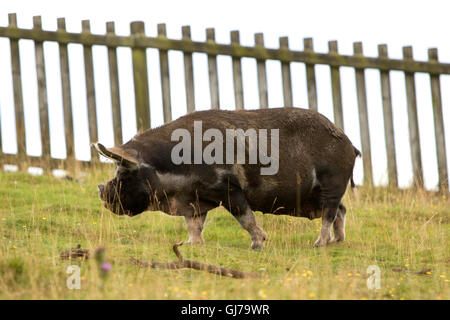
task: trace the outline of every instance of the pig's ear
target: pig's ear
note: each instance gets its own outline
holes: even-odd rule
[[[107,148],[100,143],[97,142],[90,145],[97,150],[98,153],[109,159],[117,162],[117,164],[128,168],[134,168],[138,166],[139,162],[137,159],[137,151],[130,149],[126,149],[119,147]]]

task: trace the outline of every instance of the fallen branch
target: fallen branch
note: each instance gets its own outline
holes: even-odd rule
[[[183,245],[183,242],[178,242],[173,245],[173,250],[178,259],[177,261],[169,262],[143,261],[130,257],[131,262],[141,267],[146,267],[166,269],[176,269],[189,268],[197,270],[204,271],[215,274],[229,277],[242,279],[243,278],[260,278],[261,275],[253,273],[248,273],[241,271],[208,264],[197,261],[185,259],[179,251],[178,248],[179,246]]]
[[[89,250],[87,249],[81,248],[81,246],[79,243],[76,248],[71,248],[70,250],[66,251],[60,253],[60,257],[63,259],[74,259],[78,258],[87,259],[89,258]]]
[[[432,271],[432,269],[425,269],[418,271],[413,271],[406,268],[399,268],[395,267],[397,268],[392,268],[392,271],[397,272],[407,272],[416,274],[421,275],[430,275]]]

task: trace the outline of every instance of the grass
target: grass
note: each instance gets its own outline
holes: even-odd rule
[[[128,261],[130,256],[145,260],[168,261],[176,260],[171,248],[173,243],[187,239],[184,218],[168,216],[160,212],[147,212],[133,218],[115,216],[102,207],[97,195],[96,184],[107,180],[113,173],[112,169],[103,171],[98,170],[79,178],[78,182],[49,177],[15,173],[0,173],[0,299],[334,299],[449,299],[449,269],[450,261],[449,238],[450,201],[447,195],[440,195],[424,191],[402,191],[383,188],[359,188],[359,197],[347,194],[344,201],[347,207],[347,241],[324,248],[312,248],[322,221],[293,217],[256,214],[259,223],[269,236],[264,249],[257,252],[250,249],[250,237],[230,214],[218,208],[208,213],[204,233],[205,245],[185,246],[180,248],[185,257],[208,263],[266,275],[266,278],[237,280],[193,270],[167,270],[139,268]],[[61,259],[59,253],[78,245],[93,252],[98,246],[106,247],[106,259],[113,265],[105,281],[99,274],[95,259],[70,261]],[[66,285],[67,267],[74,264],[81,267],[81,290],[69,290]],[[366,269],[371,265],[377,265],[381,271],[381,286],[379,290],[368,290]],[[427,275],[413,273],[431,268]],[[392,268],[403,268],[408,270],[397,272]]]

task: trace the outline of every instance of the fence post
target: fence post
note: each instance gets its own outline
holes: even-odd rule
[[[373,184],[372,164],[371,157],[371,152],[370,139],[369,126],[367,106],[367,100],[365,78],[365,73],[364,69],[355,68],[355,72],[357,95],[359,114],[360,127],[362,150],[363,165],[364,177],[364,184],[372,186]],[[363,50],[361,42],[356,42],[353,44],[354,54],[357,57],[363,57]]]
[[[389,71],[380,70],[380,77],[382,96],[383,112],[384,120],[385,140],[387,157],[387,161],[388,177],[389,185],[393,187],[398,187],[396,156],[395,145],[394,130],[392,109],[391,92],[391,88]],[[388,50],[387,45],[379,45],[378,48],[379,57],[381,58],[388,59]]]
[[[342,105],[341,81],[340,76],[340,68],[336,66],[330,66],[331,80],[332,88],[332,92],[334,111],[334,121],[337,126],[344,130],[343,110]],[[329,50],[329,54],[334,55],[338,55],[338,45],[337,41],[329,41],[328,44]]]
[[[268,108],[268,96],[267,83],[266,66],[266,62],[262,59],[257,59],[257,67],[258,87],[259,97],[260,109]],[[254,35],[255,39],[255,47],[258,48],[264,49],[264,38],[262,33],[258,33]]]
[[[43,42],[34,40],[35,49],[36,71],[37,78],[38,100],[39,105],[40,127],[43,164],[42,169],[47,172],[51,171],[50,160],[50,136],[49,125],[48,102],[45,67],[45,57],[43,47]],[[33,30],[42,30],[41,16],[33,16]]]
[[[411,156],[413,168],[413,175],[414,179],[413,184],[418,187],[423,187],[423,175],[421,159],[420,137],[419,130],[418,122],[417,107],[415,83],[414,73],[410,72],[405,72],[405,80],[407,99],[408,115],[409,131],[409,135],[411,151]],[[408,47],[403,47],[403,54],[404,60],[413,60],[413,52],[411,46],[406,46]]]
[[[117,53],[116,47],[112,47],[108,46],[108,62],[109,68],[110,90],[111,96],[112,116],[113,120],[114,142],[115,146],[122,145],[123,141],[120,104],[120,94],[118,74]],[[115,27],[114,22],[107,22],[106,25],[107,36],[114,37],[115,35]]]
[[[83,45],[84,62],[85,70],[85,80],[87,100],[89,131],[90,143],[94,143],[98,141],[97,118],[96,107],[95,94],[94,73],[93,66],[92,47],[89,45]],[[82,34],[90,35],[90,20],[82,20]],[[98,153],[93,149],[95,148],[90,148],[91,152],[91,161],[94,163],[99,163],[99,158]]]
[[[74,146],[73,121],[71,94],[71,90],[68,51],[67,44],[59,42],[59,48],[60,66],[62,89],[63,102],[64,120],[64,124],[65,130],[67,159],[68,163],[68,167],[70,167],[70,164],[74,164],[75,159]],[[62,33],[66,33],[66,29],[65,18],[58,18],[57,20],[58,32],[62,34]]]
[[[436,144],[436,148],[438,164],[439,188],[440,191],[448,191],[449,187],[448,180],[447,163],[446,152],[445,135],[443,118],[441,94],[439,74],[430,74],[431,93],[432,93],[433,110],[435,133]],[[432,62],[438,63],[438,50],[435,48],[433,48],[428,50],[429,61]]]
[[[232,57],[233,76],[233,80],[235,99],[235,104],[237,110],[245,108],[244,107],[243,86],[242,77],[241,58],[237,57]],[[240,46],[240,40],[239,31],[232,31],[230,35],[231,35],[231,44],[236,46]]]
[[[284,107],[293,107],[292,90],[290,64],[289,62],[281,62],[282,79],[283,87],[283,93]],[[279,43],[280,49],[284,50],[288,53],[289,47],[288,37],[280,37],[279,39]]]
[[[145,26],[143,21],[135,21],[130,24],[131,35],[134,37],[134,45],[132,49],[133,75],[134,81],[135,99],[136,111],[137,125],[138,133],[150,128],[150,103],[149,98],[148,75],[147,65],[146,48],[139,46],[139,38],[145,37]]]
[[[168,50],[159,50],[160,66],[161,85],[163,106],[163,115],[165,123],[170,122],[172,119],[171,101],[170,84],[169,67],[168,54]],[[166,26],[165,24],[158,24],[157,29],[158,33],[158,37],[163,37],[161,38],[167,39]]]
[[[217,63],[217,59],[216,55],[208,55],[209,84],[210,89],[211,109],[220,109],[219,91],[218,80]],[[214,28],[207,28],[206,31],[206,36],[207,42],[211,44],[215,44],[215,32]]]
[[[184,62],[185,81],[186,99],[187,113],[195,112],[195,94],[194,83],[193,62],[192,53],[188,52],[183,52]],[[182,39],[185,41],[191,41],[191,31],[190,26],[182,26]]]
[[[11,61],[12,69],[13,91],[15,114],[15,120],[18,154],[17,153],[18,160],[18,166],[19,170],[26,170],[25,160],[26,162],[26,141],[25,134],[24,113],[23,96],[21,74],[20,57],[18,39],[10,39]],[[8,16],[10,28],[17,28],[17,18],[16,14],[9,14]]]
[[[307,85],[309,109],[316,111],[318,111],[317,92],[315,74],[315,68],[313,64],[309,64],[305,64],[306,70]],[[312,54],[314,53],[313,48],[313,38],[304,38],[304,51]]]

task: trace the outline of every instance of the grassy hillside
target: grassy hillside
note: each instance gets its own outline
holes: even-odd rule
[[[168,216],[159,212],[147,212],[133,218],[115,216],[102,207],[97,195],[97,184],[107,180],[113,173],[113,169],[95,171],[75,182],[51,177],[12,173],[0,173],[0,299],[449,299],[450,258],[449,241],[450,200],[445,196],[419,191],[394,191],[386,189],[359,189],[359,198],[346,194],[347,218],[347,241],[324,248],[311,248],[320,230],[321,220],[257,214],[257,220],[269,237],[264,250],[257,252],[250,250],[250,237],[230,214],[223,210],[217,209],[209,213],[204,232],[205,245],[184,246],[179,249],[186,257],[204,262],[267,275],[267,278],[239,280],[187,269],[171,271],[167,270],[139,268],[128,261],[130,256],[145,260],[168,261],[176,260],[171,248],[173,243],[187,239],[184,218]],[[84,261],[62,260],[58,254],[78,244],[93,251],[100,246],[106,247],[106,259],[113,266],[106,279],[100,277],[95,259]],[[81,290],[69,290],[66,286],[66,268],[74,263],[81,267]],[[368,290],[366,268],[376,264],[381,270],[381,289]]]

